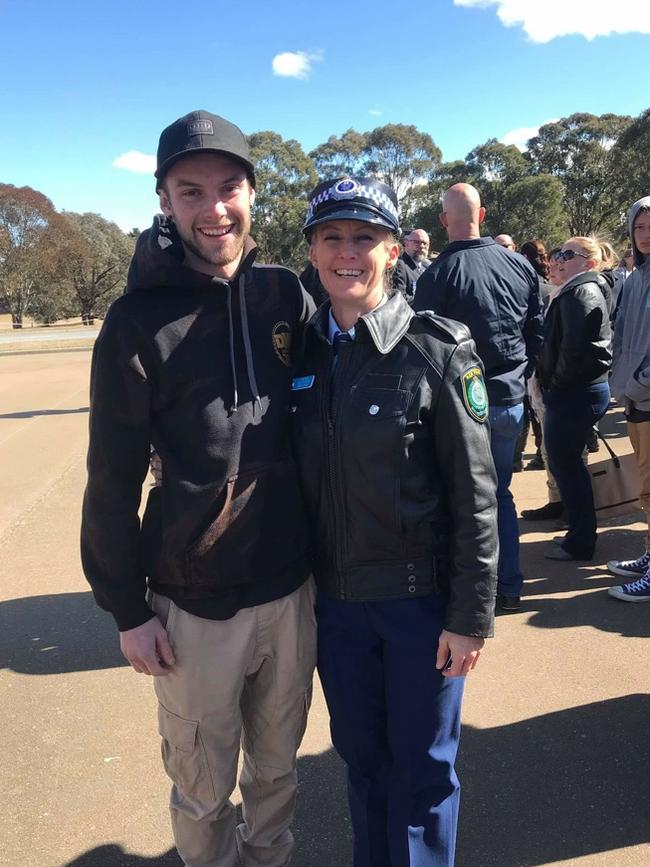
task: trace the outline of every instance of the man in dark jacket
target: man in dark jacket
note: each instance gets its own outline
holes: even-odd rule
[[[391,272],[391,280],[393,289],[400,292],[410,304],[414,296],[417,280],[431,263],[427,256],[429,248],[429,236],[423,229],[416,229],[406,235],[404,242],[404,250],[394,265]]]
[[[84,570],[99,604],[116,618],[123,653],[136,671],[155,676],[165,768],[172,780],[171,811],[176,844],[183,862],[198,867],[264,864],[275,867],[288,864],[292,847],[291,824],[296,787],[296,753],[305,726],[315,654],[315,628],[306,525],[287,430],[291,380],[291,346],[313,308],[292,271],[254,264],[255,246],[249,237],[255,177],[245,138],[237,127],[209,112],[197,111],[180,118],[162,132],[157,155],[157,187],[164,216],[139,238],[125,295],[112,305],[96,343],[92,366],[88,483],[83,506],[82,555]],[[151,443],[162,460],[163,484],[151,490],[142,524],[137,520],[142,486],[148,468]],[[244,763],[239,783],[243,801],[243,823],[238,826],[230,796],[235,785],[240,740],[244,745]]]
[[[524,578],[520,568],[518,526],[510,485],[515,445],[522,421],[526,377],[533,370],[541,347],[543,326],[538,280],[535,271],[524,258],[499,245],[490,237],[480,237],[480,225],[486,216],[477,189],[467,184],[455,184],[444,194],[441,221],[447,231],[450,243],[418,281],[413,307],[418,311],[429,309],[440,315],[460,321],[469,327],[484,365],[490,410],[491,443],[498,479],[498,519],[500,551],[498,569],[498,590],[497,603],[502,610],[518,610]]]

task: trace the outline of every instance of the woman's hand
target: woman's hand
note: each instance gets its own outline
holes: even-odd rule
[[[461,635],[443,630],[440,636],[436,661],[436,667],[446,677],[463,677],[476,667],[485,639],[469,636]]]

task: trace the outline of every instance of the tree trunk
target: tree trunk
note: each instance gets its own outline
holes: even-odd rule
[[[12,329],[19,329],[23,327],[23,318],[21,313],[11,313],[12,321]]]

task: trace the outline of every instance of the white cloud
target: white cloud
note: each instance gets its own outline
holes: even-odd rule
[[[322,60],[322,54],[317,52],[310,53],[302,51],[295,52],[285,52],[275,55],[272,61],[272,68],[275,75],[282,77],[288,77],[306,80],[309,78],[312,68],[313,63]]]
[[[466,7],[482,7],[497,6],[497,16],[505,26],[521,26],[533,42],[546,43],[555,38],[570,35],[581,35],[590,40],[600,36],[630,33],[650,33],[650,4],[645,0],[619,0],[615,3],[610,0],[454,0],[455,5]]]
[[[378,109],[368,109],[368,114],[375,117],[379,117],[382,115],[382,111]]]
[[[137,151],[132,150],[122,154],[114,159],[112,163],[113,167],[124,169],[131,172],[142,174],[153,174],[156,168],[156,157]]]
[[[549,123],[555,123],[558,119],[554,118],[536,127],[524,127],[515,129],[510,131],[498,140],[505,145],[515,145],[521,152],[525,151],[528,140],[534,137],[538,134],[540,127]]]

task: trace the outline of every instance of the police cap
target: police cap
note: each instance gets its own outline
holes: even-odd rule
[[[397,234],[399,230],[398,201],[394,192],[389,186],[374,178],[367,177],[361,178],[344,177],[322,182],[311,192],[306,219],[302,230],[304,235],[309,239],[311,232],[315,226],[334,220],[354,220],[375,224]]]

